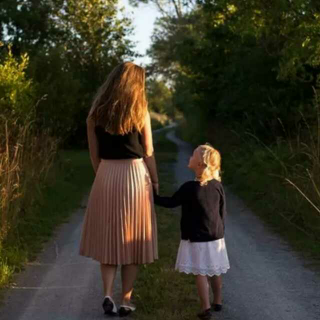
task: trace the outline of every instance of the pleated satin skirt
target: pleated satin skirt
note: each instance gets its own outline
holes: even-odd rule
[[[90,257],[102,263],[114,265],[137,264],[151,263],[158,258],[157,231],[157,227],[153,199],[152,185],[148,169],[142,159],[127,159],[123,160],[101,160],[90,194],[83,225],[80,246],[80,255]]]

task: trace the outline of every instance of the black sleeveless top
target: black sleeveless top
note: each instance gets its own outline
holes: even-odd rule
[[[95,126],[95,133],[98,139],[99,151],[99,157],[102,159],[133,159],[142,158],[144,155],[144,150],[142,144],[142,138],[140,133],[136,130],[130,133],[123,135],[114,135],[106,132],[102,126]]]

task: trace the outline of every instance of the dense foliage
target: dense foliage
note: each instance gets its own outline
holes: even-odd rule
[[[85,117],[96,89],[103,81],[110,70],[118,63],[135,55],[132,43],[127,39],[132,30],[130,21],[123,15],[119,14],[118,0],[105,1],[101,0],[72,0],[68,1],[54,0],[49,1],[27,0],[22,2],[18,0],[10,0],[0,3],[0,39],[4,44],[2,48],[2,55],[5,59],[8,44],[12,44],[12,52],[15,57],[27,53],[29,57],[29,66],[26,72],[37,88],[37,94],[39,102],[35,107],[35,115],[38,124],[46,128],[50,128],[53,134],[68,139],[72,144],[84,138]]]
[[[3,126],[4,120],[17,119],[24,119],[33,116],[33,111],[36,100],[34,86],[31,80],[26,78],[25,72],[28,66],[29,57],[26,54],[22,55],[20,63],[14,57],[9,46],[9,54],[5,57],[3,63],[0,64],[0,116],[1,114],[0,122]]]
[[[172,99],[174,107],[182,111],[186,119],[185,137],[196,144],[210,141],[222,151],[227,178],[245,194],[245,198],[253,199],[269,210],[267,214],[275,212],[285,220],[296,225],[310,235],[318,237],[320,226],[320,107],[319,103],[320,83],[320,3],[315,0],[200,0],[195,2],[191,0],[149,0],[158,6],[163,15],[157,22],[150,51],[153,61],[151,69],[158,73],[172,89]],[[263,202],[256,201],[257,194],[263,194]]]
[[[163,16],[159,21],[153,36],[153,43],[150,53],[153,58],[154,68],[175,82],[174,102],[189,118],[194,119],[208,116],[221,118],[221,121],[239,122],[252,130],[262,138],[266,139],[272,135],[277,136],[283,134],[283,126],[292,133],[302,121],[301,112],[308,118],[311,113],[311,102],[314,93],[312,87],[317,87],[319,82],[320,50],[320,7],[318,1],[299,1],[281,0],[273,1],[255,0],[249,1],[231,0],[204,0],[193,6],[193,10],[186,11],[182,16],[174,15]]]
[[[165,82],[161,80],[153,79],[149,79],[147,82],[147,91],[148,105],[149,109],[157,113],[164,114],[174,118],[174,114],[175,116],[172,100],[172,92]]]

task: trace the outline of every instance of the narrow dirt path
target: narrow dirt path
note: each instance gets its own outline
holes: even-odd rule
[[[105,319],[101,305],[103,295],[99,269],[99,264],[91,260],[78,255],[80,237],[83,217],[85,208],[82,205],[73,215],[69,222],[61,226],[57,232],[53,240],[46,245],[42,253],[38,256],[37,260],[31,263],[27,266],[25,271],[18,275],[14,287],[6,292],[4,304],[0,309],[0,320],[64,320]],[[120,292],[119,283],[117,280],[116,291],[118,297]],[[83,205],[88,201],[85,198]]]
[[[226,229],[226,241],[231,268],[224,278],[224,286],[223,291],[225,308],[222,313],[216,315],[216,319],[249,320],[320,320],[320,272],[313,271],[306,267],[304,261],[277,235],[269,231],[265,225],[245,206],[243,202],[226,188],[228,213]],[[179,149],[175,172],[178,187],[184,182],[194,178],[193,174],[187,167],[188,161],[193,151],[190,145],[181,140],[172,131],[167,134],[168,139],[176,143]]]

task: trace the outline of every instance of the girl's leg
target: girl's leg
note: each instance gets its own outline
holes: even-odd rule
[[[100,264],[101,272],[103,283],[104,291],[104,295],[112,297],[113,286],[115,277],[116,276],[117,266],[115,265]]]
[[[123,265],[121,270],[122,282],[122,304],[126,305],[130,303],[130,301],[133,289],[133,285],[137,275],[138,269],[138,265],[130,264],[132,265]]]
[[[207,276],[197,275],[196,278],[196,283],[201,303],[202,310],[205,310],[210,309],[211,305],[210,307],[209,290],[209,288]]]
[[[214,298],[213,303],[214,304],[222,304],[222,277],[221,275],[219,276],[213,276],[210,280],[213,293]]]

